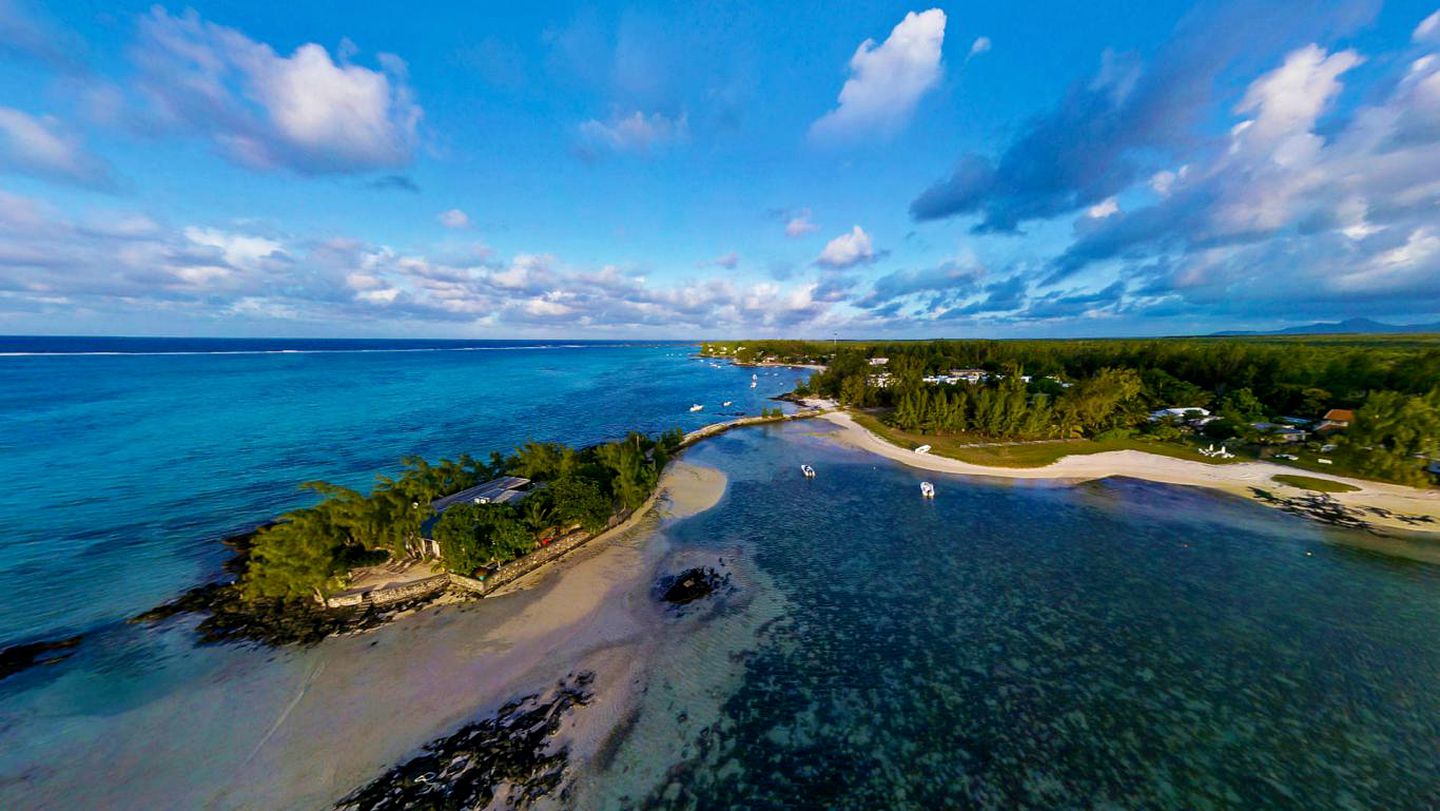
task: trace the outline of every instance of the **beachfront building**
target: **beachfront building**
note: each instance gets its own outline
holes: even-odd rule
[[[1325,414],[1314,429],[1318,433],[1332,433],[1349,427],[1355,418],[1353,410],[1347,409],[1330,409]]]
[[[893,375],[888,372],[883,372],[878,374],[868,376],[867,381],[868,385],[874,388],[888,388],[893,380]]]
[[[430,535],[440,515],[447,509],[461,503],[488,504],[518,503],[528,495],[531,479],[513,476],[505,476],[432,501],[431,505],[435,513],[421,528],[421,554],[438,558],[440,554],[439,545]]]
[[[948,371],[948,376],[969,384],[977,384],[984,381],[988,378],[988,374],[984,369],[964,368],[953,368]]]
[[[888,364],[888,357],[874,357],[868,359],[869,364],[876,367],[880,366],[884,366]]]
[[[1168,419],[1173,419],[1183,421],[1198,420],[1210,417],[1210,413],[1207,409],[1198,407],[1172,407],[1152,411],[1149,416],[1149,421],[1158,422]]]
[[[1264,438],[1284,443],[1303,442],[1308,436],[1308,432],[1295,426],[1279,423],[1258,422],[1250,424],[1252,428],[1261,433]]]

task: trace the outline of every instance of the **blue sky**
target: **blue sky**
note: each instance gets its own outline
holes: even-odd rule
[[[1366,316],[1406,323],[1440,318],[1440,20],[1435,5],[1391,2],[1037,3],[934,6],[890,3],[674,4],[318,4],[197,3],[182,5],[0,0],[0,333],[522,337],[1170,335]]]

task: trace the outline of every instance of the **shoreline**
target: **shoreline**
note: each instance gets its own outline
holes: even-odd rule
[[[913,468],[960,475],[996,478],[1082,482],[1112,477],[1126,477],[1163,484],[1200,487],[1219,491],[1272,507],[1284,506],[1258,497],[1252,490],[1259,489],[1286,496],[1288,501],[1296,501],[1309,491],[1272,481],[1274,474],[1294,474],[1294,469],[1264,462],[1241,462],[1224,465],[1212,465],[1133,450],[1069,455],[1042,467],[1012,468],[979,465],[932,454],[918,454],[895,445],[860,425],[845,411],[833,411],[820,416],[840,429],[836,441],[883,456]],[[1364,512],[1364,520],[1371,528],[1440,538],[1440,492],[1310,472],[1310,476],[1340,482],[1358,488],[1351,492],[1326,494],[1335,502],[1351,510]],[[1399,515],[1431,517],[1431,523],[1413,524],[1402,521]],[[1424,559],[1440,563],[1440,548]]]
[[[227,645],[199,652],[210,676],[108,714],[79,747],[47,736],[18,738],[0,729],[0,740],[13,757],[0,757],[0,806],[43,809],[61,797],[76,807],[229,808],[331,807],[344,796],[415,756],[424,746],[493,713],[514,697],[549,690],[567,673],[595,672],[588,704],[567,714],[552,744],[570,746],[571,757],[581,761],[598,748],[634,704],[648,649],[656,643],[664,612],[651,595],[652,580],[668,548],[663,536],[666,523],[708,509],[722,498],[728,483],[722,472],[676,459],[666,472],[649,507],[557,561],[512,583],[501,596],[458,604],[426,606],[366,634],[333,637],[313,647],[267,653]],[[153,745],[137,750],[124,730],[145,730]],[[104,782],[76,781],[75,774],[106,773]]]

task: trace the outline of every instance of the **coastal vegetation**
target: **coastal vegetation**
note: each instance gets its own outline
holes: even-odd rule
[[[290,512],[256,534],[237,588],[247,602],[306,599],[325,595],[343,582],[344,575],[355,566],[415,554],[429,522],[445,567],[462,575],[512,560],[531,551],[557,532],[579,529],[598,531],[619,514],[639,507],[651,494],[663,468],[684,439],[679,428],[654,437],[634,432],[619,441],[577,449],[558,443],[527,442],[510,455],[492,454],[486,463],[467,456],[431,464],[419,458],[408,458],[399,477],[381,476],[369,495],[321,481],[302,485],[322,498],[317,504]],[[455,504],[438,518],[430,503],[437,499],[502,475],[522,476],[537,485],[521,504]]]
[[[824,364],[795,394],[827,398],[852,407],[874,410],[889,429],[905,436],[955,439],[942,444],[927,438],[940,452],[961,458],[962,448],[1008,442],[1064,441],[1043,449],[981,452],[1043,465],[1045,456],[1101,450],[1118,443],[1143,442],[1151,453],[1184,447],[1188,459],[1195,445],[1218,442],[1270,453],[1300,438],[1286,426],[1305,425],[1305,441],[1289,447],[1310,452],[1308,460],[1293,459],[1298,466],[1419,486],[1430,483],[1440,443],[1440,337],[1408,336],[1307,336],[1118,340],[846,342],[752,341],[705,344],[704,353],[741,362]],[[1326,425],[1323,416],[1334,409],[1353,413],[1352,418]],[[1178,413],[1156,416],[1164,408]]]

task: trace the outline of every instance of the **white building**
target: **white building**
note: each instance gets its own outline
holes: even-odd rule
[[[1192,420],[1210,417],[1210,412],[1206,409],[1198,407],[1173,407],[1161,409],[1151,412],[1149,418],[1151,422],[1157,422],[1164,419],[1173,418],[1184,420]]]

